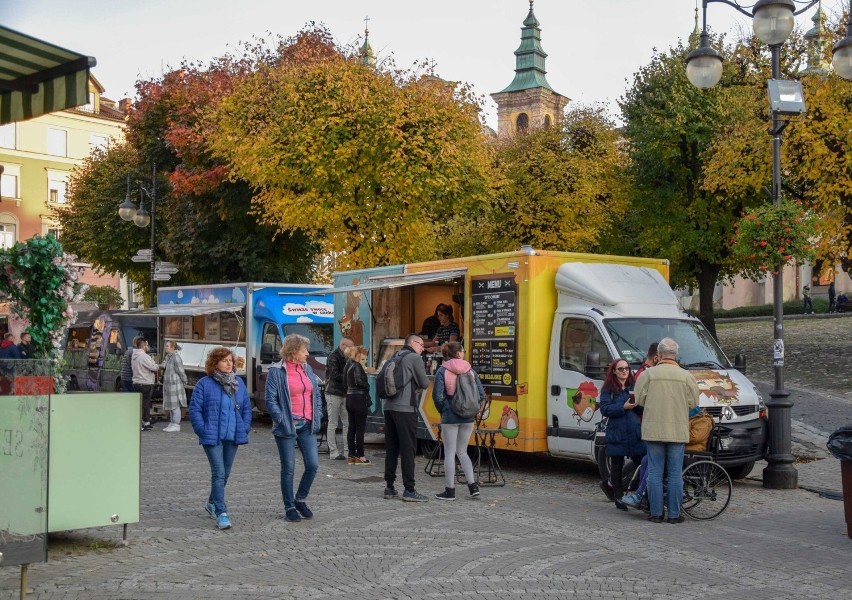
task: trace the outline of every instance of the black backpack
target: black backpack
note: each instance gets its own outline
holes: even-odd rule
[[[387,399],[392,399],[398,397],[401,393],[405,384],[403,377],[401,361],[403,357],[411,352],[410,350],[400,350],[384,363],[377,376],[376,381],[376,390],[378,398]]]
[[[478,389],[475,379],[476,376],[471,369],[465,373],[458,375],[455,394],[452,398],[450,407],[453,413],[460,418],[466,419],[473,418],[478,414],[480,406],[480,398]]]

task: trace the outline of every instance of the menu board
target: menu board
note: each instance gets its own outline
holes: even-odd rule
[[[482,381],[487,393],[502,396],[516,396],[517,365],[516,348],[517,313],[517,286],[513,274],[472,277],[471,310],[471,339],[469,345],[471,352],[471,363]]]

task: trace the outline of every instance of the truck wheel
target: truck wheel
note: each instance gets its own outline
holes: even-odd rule
[[[80,389],[78,381],[76,377],[72,375],[69,380],[68,386],[68,390],[71,391],[79,391]]]
[[[749,475],[755,465],[755,461],[751,461],[751,462],[741,465],[730,467],[726,467],[725,469],[732,480],[738,480],[743,479]]]

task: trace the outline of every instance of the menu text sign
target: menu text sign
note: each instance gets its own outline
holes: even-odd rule
[[[471,363],[482,381],[487,393],[500,396],[516,396],[517,365],[516,348],[517,313],[517,285],[512,273],[472,277],[471,310],[471,338],[469,346],[471,351]]]

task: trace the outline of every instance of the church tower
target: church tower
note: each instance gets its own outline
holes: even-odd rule
[[[370,20],[368,16],[365,20],[364,41],[358,52],[358,62],[363,65],[372,67],[376,67],[376,59],[375,54],[369,42],[369,31],[366,23]]]
[[[549,127],[561,122],[564,109],[570,99],[553,91],[546,79],[545,60],[547,56],[541,46],[541,29],[533,11],[533,0],[529,0],[530,10],[523,23],[520,47],[515,51],[516,61],[515,78],[504,90],[491,95],[498,107],[498,137],[505,138],[536,128]]]
[[[812,18],[814,25],[804,36],[808,45],[807,54],[807,66],[801,72],[826,76],[831,68],[831,64],[826,55],[826,49],[831,43],[831,36],[827,31],[825,25],[826,18],[825,14],[822,10],[820,0],[816,12]]]

